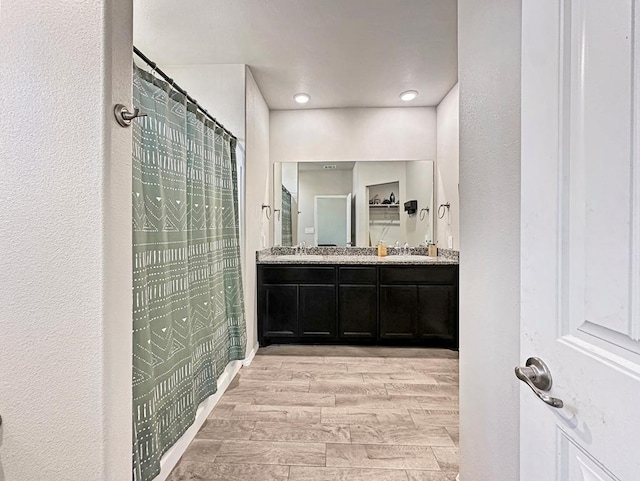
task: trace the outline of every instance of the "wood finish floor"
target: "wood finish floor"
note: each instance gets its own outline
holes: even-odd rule
[[[171,481],[454,481],[458,470],[458,361],[456,352],[434,349],[334,346],[271,346],[260,350],[250,366],[242,368],[170,476]]]

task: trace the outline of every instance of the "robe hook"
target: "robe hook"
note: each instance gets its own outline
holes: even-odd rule
[[[441,219],[445,216],[446,212],[450,209],[450,203],[446,202],[448,203],[441,204],[438,208],[438,218]]]
[[[263,203],[262,205],[262,209],[264,212],[265,208],[267,210],[266,214],[267,220],[271,220],[272,210],[271,206]]]

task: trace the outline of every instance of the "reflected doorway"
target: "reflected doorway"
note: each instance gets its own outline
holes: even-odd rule
[[[345,195],[316,195],[314,198],[314,210],[315,214],[314,225],[315,235],[314,241],[315,246],[344,247],[351,246],[351,214],[352,194]]]

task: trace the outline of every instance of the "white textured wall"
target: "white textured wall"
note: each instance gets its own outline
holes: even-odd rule
[[[461,244],[460,297],[460,377],[461,481],[515,481],[519,479],[519,386],[513,372],[514,366],[519,365],[520,283],[520,56],[521,0],[459,0],[460,150]]]
[[[198,65],[172,65],[162,66],[163,70],[169,75],[215,118],[219,121],[238,138],[239,143],[244,145],[245,139],[245,64],[200,64]]]
[[[412,108],[359,108],[291,110],[272,111],[270,117],[270,149],[272,162],[302,161],[311,160],[346,161],[365,160],[436,160],[436,109],[432,107],[414,107]]]
[[[449,236],[453,236],[453,248],[459,251],[460,239],[459,215],[460,217],[459,199],[459,86],[455,85],[437,107],[437,164],[436,172],[437,191],[436,210],[441,204],[450,203],[449,213],[444,215],[440,220],[435,214],[438,245],[447,249]]]
[[[79,0],[72,2],[25,2],[21,0],[2,0],[0,14],[0,102],[4,111],[0,119],[0,226],[0,412],[3,422],[0,432],[0,481],[131,480],[131,131],[116,125],[112,112],[115,101],[131,105],[131,1]]]
[[[338,170],[329,170],[327,171],[299,171],[299,188],[300,192],[298,208],[301,212],[298,217],[298,232],[297,236],[300,241],[304,241],[309,245],[315,245],[314,234],[305,234],[305,227],[314,227],[315,217],[315,195],[346,195],[352,192],[352,171]]]
[[[261,204],[270,204],[272,180],[272,170],[269,158],[269,109],[248,67],[246,71],[246,190],[245,198],[246,202],[246,229],[245,305],[247,320],[247,351],[251,350],[257,341],[256,270],[255,257],[257,251],[272,244],[272,227],[261,208]]]

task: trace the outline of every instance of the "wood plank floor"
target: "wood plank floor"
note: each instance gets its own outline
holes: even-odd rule
[[[458,470],[458,361],[456,352],[434,349],[339,346],[271,346],[260,350],[250,366],[242,368],[170,476],[171,481],[454,481]]]

